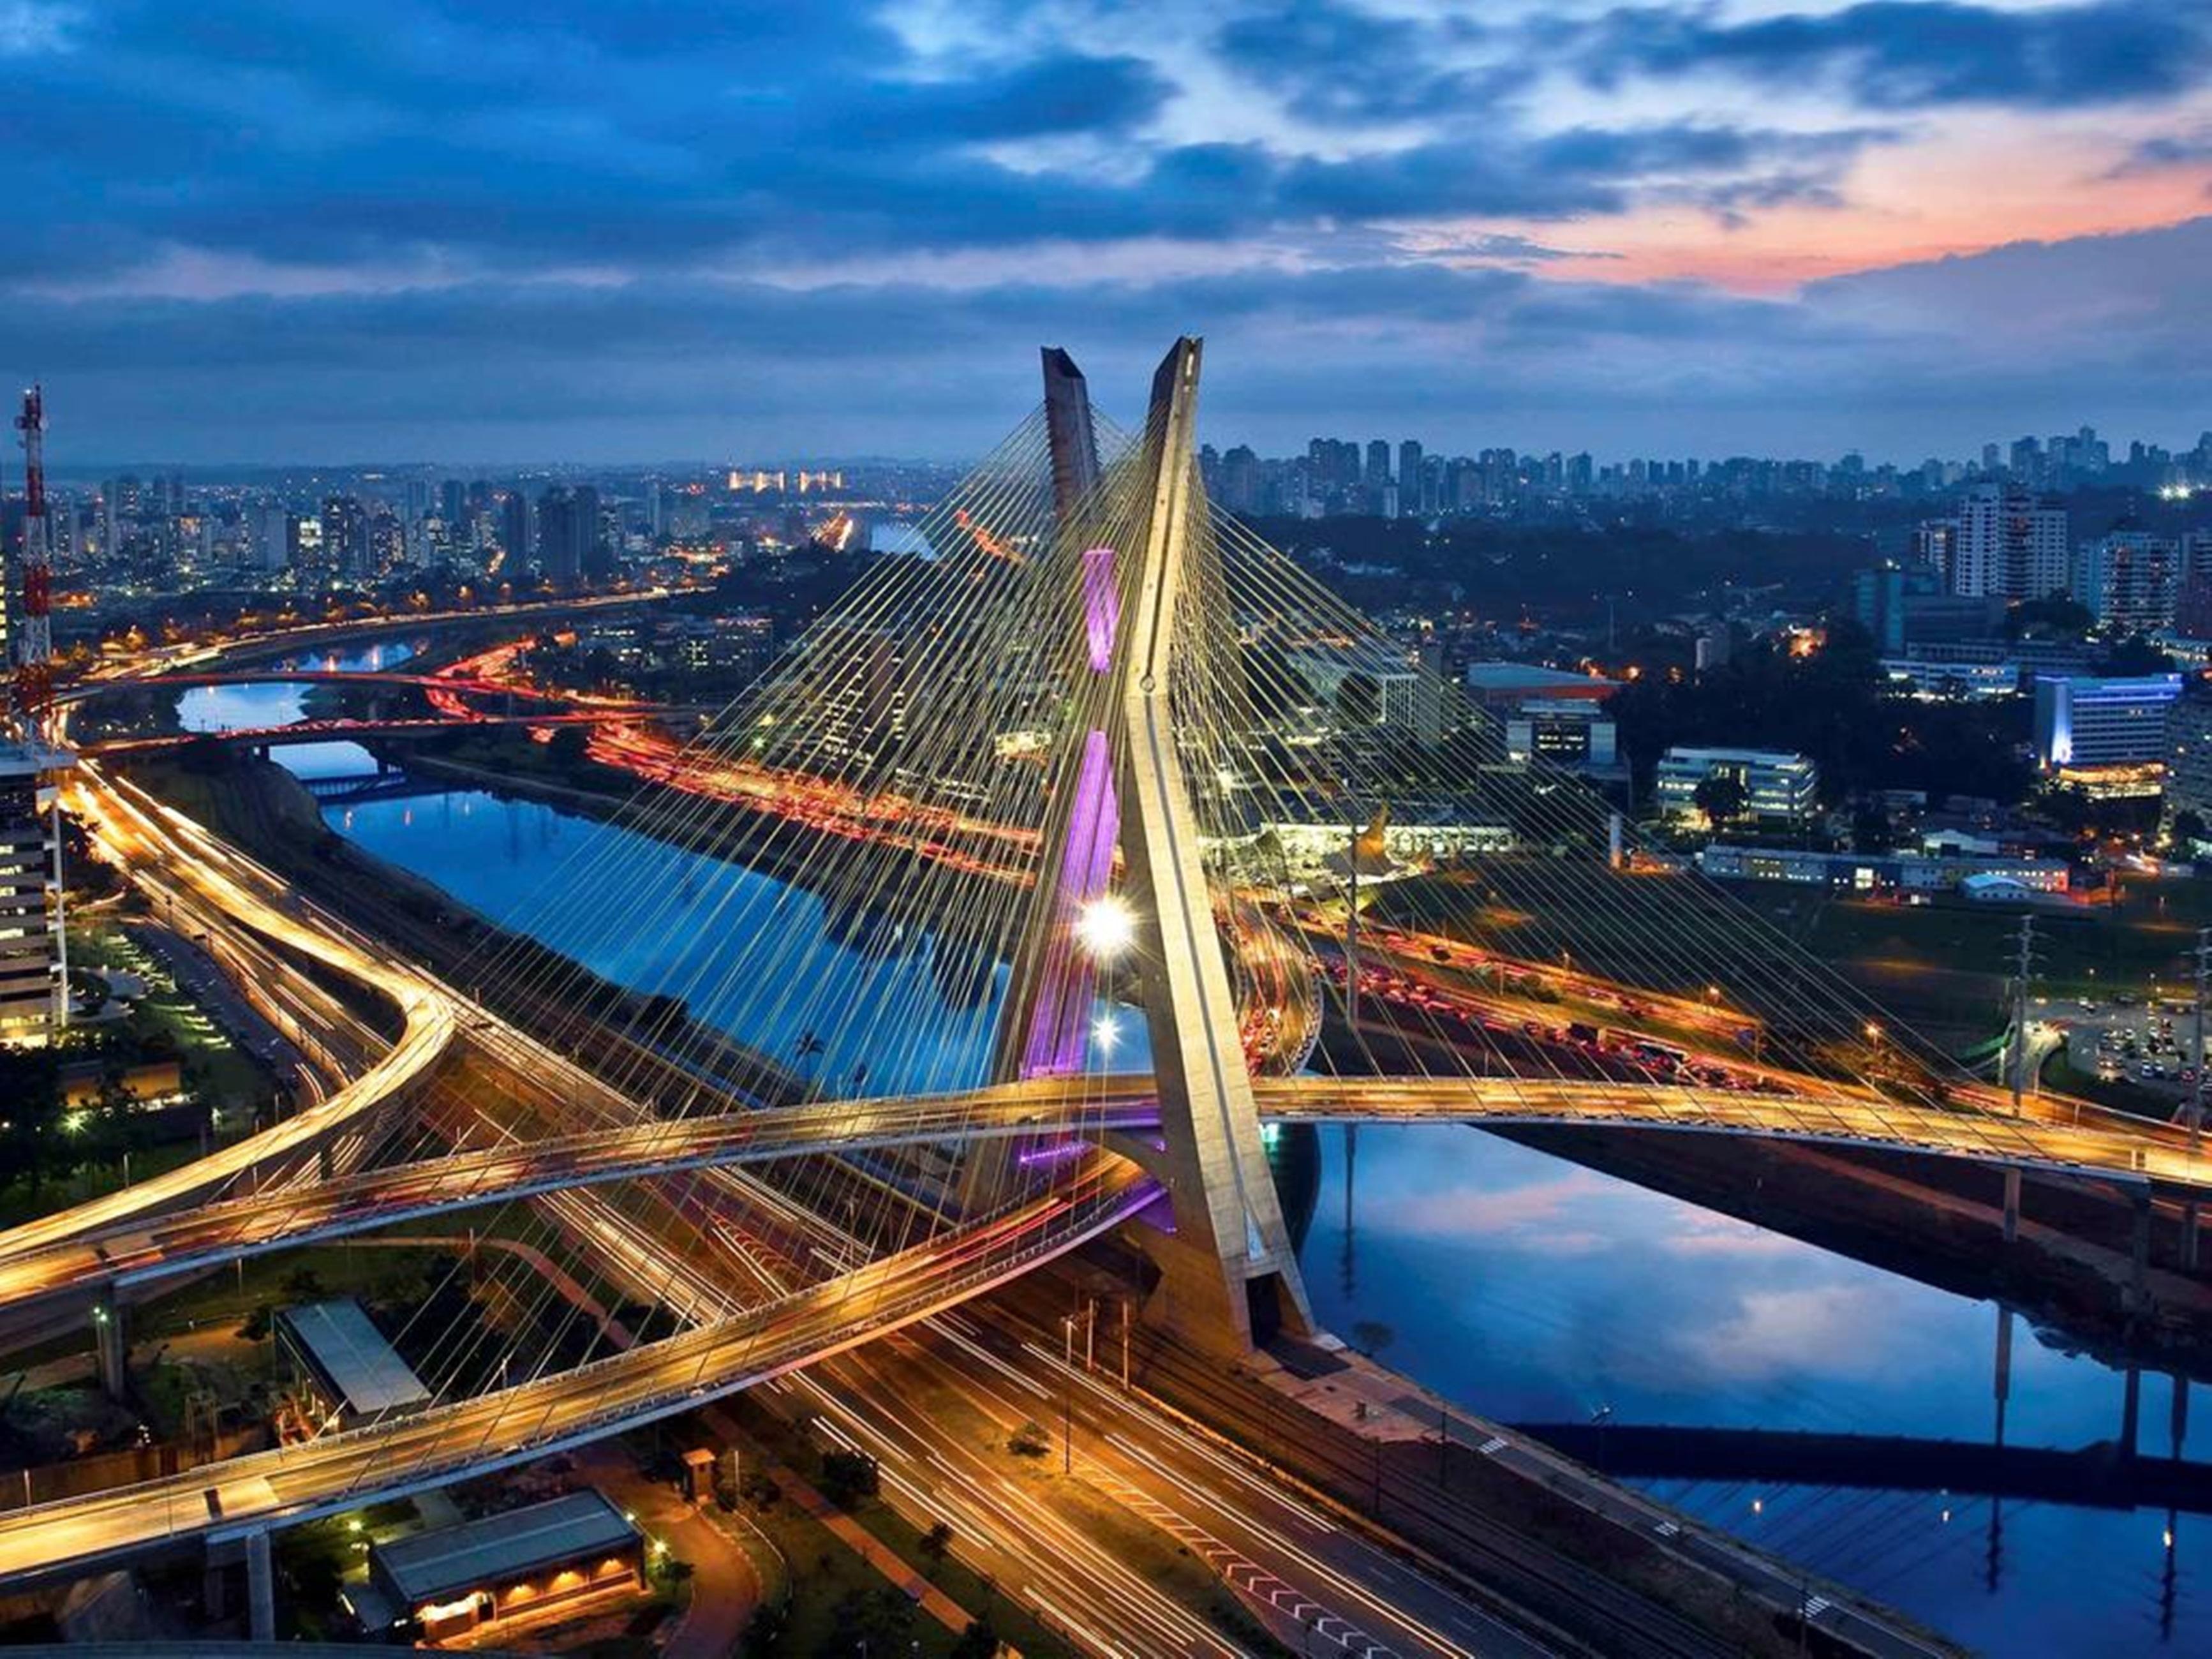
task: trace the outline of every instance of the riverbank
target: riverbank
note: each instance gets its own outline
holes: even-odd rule
[[[2002,1234],[2001,1176],[1996,1170],[1902,1155],[1847,1152],[1732,1137],[1641,1136],[1560,1129],[1505,1133],[1581,1164],[1959,1295],[2001,1301],[2024,1315],[2053,1346],[2089,1352],[2117,1366],[2148,1365],[2212,1377],[2212,1281],[2178,1272],[2179,1214],[2162,1207],[2151,1215],[2151,1265],[2138,1296],[2133,1266],[2133,1207],[2128,1198],[2082,1182],[2029,1181],[2019,1238],[2007,1245]],[[417,770],[521,800],[547,802],[611,822],[629,799],[424,755]],[[759,837],[732,832],[716,856],[753,857]]]

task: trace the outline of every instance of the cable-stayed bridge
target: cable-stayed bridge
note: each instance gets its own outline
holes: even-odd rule
[[[678,1411],[936,1312],[1116,1228],[1151,1258],[1148,1314],[1188,1345],[1229,1353],[1310,1322],[1261,1134],[1265,1119],[1575,1123],[1837,1141],[2092,1176],[2192,1195],[2205,1184],[2194,1137],[2039,1102],[2014,1115],[1840,981],[1694,878],[1632,878],[1612,866],[1608,811],[1567,778],[1507,763],[1498,734],[1307,573],[1206,503],[1193,444],[1200,350],[1185,339],[1161,363],[1141,428],[1115,430],[1063,354],[1047,353],[1045,403],[927,519],[925,555],[882,560],[765,682],[675,752],[605,832],[550,864],[539,896],[441,977],[392,962],[295,913],[278,879],[94,769],[88,808],[111,847],[182,882],[194,901],[388,997],[403,1022],[392,1059],[314,1112],[162,1180],[0,1236],[0,1301],[106,1288],[450,1209],[512,1206],[514,1224],[689,1328],[569,1370],[546,1341],[490,1369],[483,1330],[426,1340],[434,1407],[128,1492],[31,1508],[0,1521],[0,1577],[80,1569],[161,1540],[246,1533],[510,1464]],[[1595,1075],[1553,1031],[1512,1033],[1372,994],[1367,969],[1408,939],[1463,934],[1471,919],[1517,997],[1566,998],[1544,969],[1652,990],[1626,1076]],[[1371,850],[1360,828],[1412,803],[1497,849],[1419,869]],[[610,860],[662,860],[667,874],[642,908],[604,903]],[[514,1301],[562,1332],[579,1321],[515,1267]],[[501,1056],[497,1089],[462,1049]],[[1384,903],[1392,926],[1363,939],[1363,916]],[[1724,1011],[1687,1035],[1682,1008]]]

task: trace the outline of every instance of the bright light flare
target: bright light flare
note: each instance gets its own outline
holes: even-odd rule
[[[1092,1037],[1102,1055],[1111,1055],[1120,1038],[1120,1024],[1113,1014],[1101,1014],[1094,1020],[1091,1030]]]
[[[1095,959],[1103,962],[1114,960],[1127,952],[1136,940],[1136,916],[1123,899],[1107,894],[1083,906],[1074,925],[1075,936],[1086,952]]]

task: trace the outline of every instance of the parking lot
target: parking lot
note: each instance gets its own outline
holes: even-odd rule
[[[2186,1002],[2121,997],[2112,1001],[2037,999],[2036,1018],[2066,1026],[2069,1063],[2079,1072],[2108,1081],[2124,1080],[2178,1103],[2186,1098],[2197,1085],[2200,1055],[2197,1053],[2193,1005]]]

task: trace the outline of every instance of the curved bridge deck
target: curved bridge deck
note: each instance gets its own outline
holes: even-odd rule
[[[785,1158],[938,1142],[1147,1129],[1158,1121],[1148,1075],[1041,1079],[969,1091],[645,1122],[417,1160],[147,1220],[140,1217],[58,1234],[47,1226],[0,1234],[0,1307],[51,1295],[134,1284],[447,1212],[532,1197],[560,1190]],[[2212,1165],[2154,1124],[2136,1132],[2102,1119],[2081,1125],[1996,1117],[1978,1109],[1951,1111],[1846,1094],[1797,1097],[1607,1082],[1305,1077],[1255,1082],[1258,1108],[1273,1121],[1421,1122],[1600,1127],[1793,1139],[1957,1158],[2201,1193],[2212,1187]]]

